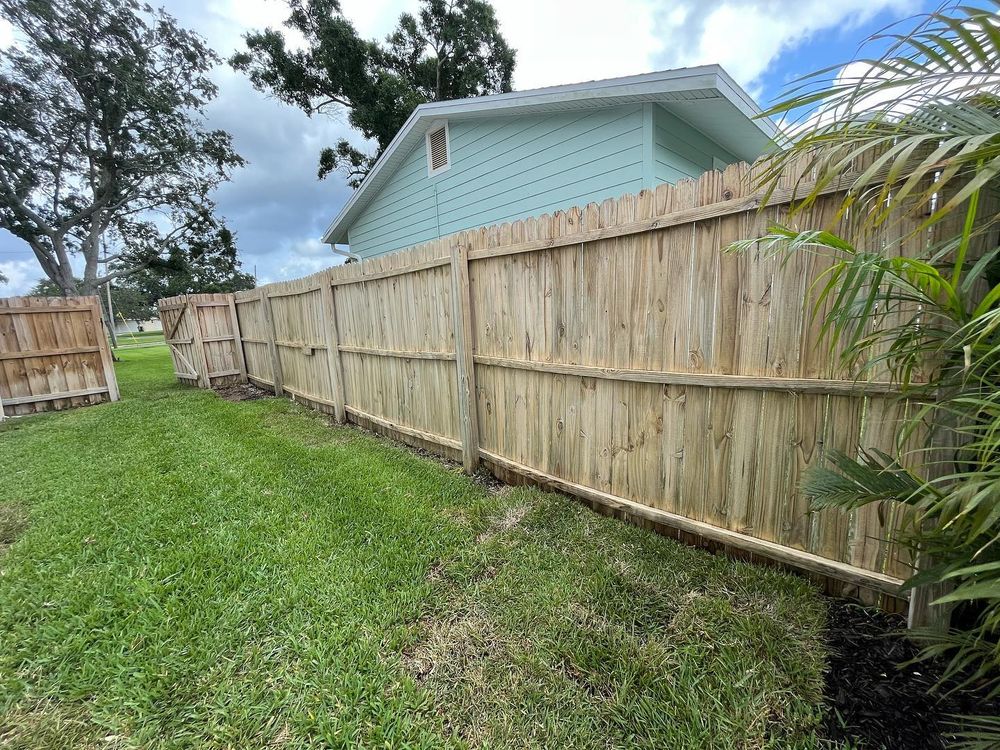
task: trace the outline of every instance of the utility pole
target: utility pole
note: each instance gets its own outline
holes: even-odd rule
[[[106,295],[106,320],[108,328],[108,333],[113,350],[118,348],[117,337],[115,331],[115,327],[112,304],[111,289],[111,284],[110,280],[105,283]],[[101,237],[101,246],[104,254],[105,276],[109,273],[109,264],[107,258],[108,257],[105,238]]]
[[[111,287],[111,282],[109,281],[105,284],[106,292],[106,299],[107,315],[109,323],[109,334],[112,346],[115,350],[118,348],[117,336],[115,331],[114,316],[112,304]]]

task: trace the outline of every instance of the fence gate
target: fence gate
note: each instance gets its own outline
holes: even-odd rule
[[[246,382],[246,368],[232,294],[193,294],[161,300],[158,305],[166,342],[170,350],[176,375],[180,380],[204,388],[214,387],[237,382]]]

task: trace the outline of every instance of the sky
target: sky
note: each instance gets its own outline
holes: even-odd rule
[[[789,83],[807,72],[850,61],[864,38],[891,23],[935,6],[935,0],[614,0],[492,0],[504,34],[518,54],[513,88],[521,90],[711,63],[719,63],[763,106],[773,101]],[[341,261],[318,239],[352,193],[342,176],[335,174],[320,182],[315,176],[320,149],[342,137],[364,145],[342,116],[310,117],[253,89],[243,75],[222,64],[214,72],[220,96],[207,107],[207,127],[229,130],[239,153],[249,162],[215,196],[220,211],[236,234],[245,271],[256,273],[260,283],[299,277]],[[288,12],[284,0],[169,0],[162,5],[184,25],[200,33],[224,60],[242,46],[242,36],[249,30],[280,27]],[[342,0],[343,11],[365,37],[382,38],[393,29],[400,13],[417,10],[420,0]],[[0,229],[0,272],[11,280],[0,288],[0,297],[26,293],[43,274],[24,242]],[[13,32],[0,17],[0,47],[9,43]]]

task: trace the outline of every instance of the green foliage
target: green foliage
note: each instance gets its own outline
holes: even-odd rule
[[[910,414],[899,432],[895,455],[832,456],[831,466],[813,468],[804,485],[818,507],[856,508],[871,503],[900,502],[909,512],[903,538],[919,550],[923,565],[907,585],[950,584],[954,588],[933,606],[963,608],[965,626],[945,632],[924,632],[924,658],[945,657],[950,661],[947,676],[1000,694],[1000,292],[997,199],[1000,164],[1000,22],[995,1],[986,8],[962,7],[921,17],[915,29],[898,34],[894,28],[873,39],[891,44],[882,58],[858,61],[833,77],[833,68],[806,77],[769,114],[806,113],[793,134],[771,158],[762,173],[763,183],[775,190],[779,173],[795,159],[805,157],[806,169],[798,209],[810,205],[837,179],[848,188],[838,218],[848,218],[868,239],[864,248],[824,230],[800,231],[777,225],[765,238],[736,243],[736,250],[758,245],[767,253],[817,252],[833,260],[827,272],[812,288],[813,314],[822,316],[824,337],[848,370],[861,379],[885,369],[900,386]],[[898,229],[900,216],[924,213],[918,229],[899,240],[925,249],[916,257],[898,257],[901,247],[872,241],[879,228]],[[975,719],[966,724],[967,748],[993,746],[1000,741],[1000,727],[993,720]],[[923,447],[904,449],[921,430],[929,436]],[[919,466],[918,474],[900,467]]]
[[[211,241],[203,242],[194,247],[176,248],[165,258],[144,269],[117,279],[112,285],[112,303],[116,320],[120,319],[143,321],[157,318],[156,300],[183,294],[200,293],[225,293],[254,288],[256,282],[252,275],[241,272],[241,266],[232,236],[228,231],[224,230]],[[64,290],[49,279],[41,279],[29,293],[36,296],[62,296]]]
[[[201,293],[226,293],[254,288],[256,282],[253,276],[242,271],[234,239],[226,229],[218,235],[191,247],[176,249],[165,258],[141,272],[121,279],[115,286],[116,290],[133,292],[154,308],[157,300],[182,294]]]
[[[0,221],[0,226],[30,245],[46,276],[68,294],[90,294],[105,281],[147,267],[171,252],[211,240],[222,229],[209,194],[243,161],[233,150],[229,133],[204,129],[203,107],[217,95],[208,73],[219,60],[197,35],[178,26],[172,17],[133,0],[0,0],[0,12],[16,29],[20,42],[0,51]],[[82,256],[83,275],[79,283],[73,276],[73,255]],[[100,277],[99,262],[111,261],[117,269]]]
[[[835,507],[854,509],[873,503],[881,504],[907,496],[921,488],[920,481],[888,455],[878,451],[863,452],[857,460],[837,451],[833,450],[826,455],[830,466],[811,466],[804,477],[803,490],[812,498],[816,509]]]
[[[339,0],[289,0],[291,12],[286,26],[306,38],[306,49],[291,49],[280,32],[270,29],[246,35],[247,49],[234,55],[230,62],[236,69],[246,72],[254,86],[312,115],[346,108],[350,124],[377,147],[372,155],[343,140],[321,151],[319,173],[321,179],[337,168],[345,173],[354,187],[358,185],[419,103],[499,93],[510,91],[516,55],[502,35],[492,6],[484,0],[424,0],[416,17],[405,12],[384,44],[360,38],[352,23],[342,13]]]
[[[157,316],[155,301],[144,295],[137,290],[112,286],[112,304],[116,321],[123,319],[142,321],[149,320]],[[28,293],[30,296],[57,297],[64,296],[61,288],[49,279],[40,279]],[[102,302],[104,292],[100,291]],[[81,283],[78,278],[77,283]]]
[[[0,555],[0,706],[5,746],[50,750],[91,747],[196,748],[544,748],[799,749],[824,747],[815,734],[823,682],[825,605],[805,580],[789,574],[705,553],[589,510],[565,498],[526,488],[495,490],[449,466],[352,427],[331,427],[325,417],[281,398],[234,403],[174,382],[167,347],[118,351],[122,402],[5,422],[0,428],[5,471],[0,471],[0,503],[19,503],[17,541]]]
[[[870,38],[871,43],[888,44],[888,50],[876,59],[860,57],[846,67],[834,66],[806,76],[791,87],[785,98],[764,114],[786,118],[786,136],[778,142],[782,149],[773,154],[761,180],[775,188],[777,176],[790,160],[809,153],[808,170],[817,180],[804,194],[799,208],[808,207],[824,190],[850,170],[864,166],[850,184],[850,192],[842,207],[844,211],[860,201],[868,226],[886,223],[900,207],[932,206],[923,227],[931,226],[961,207],[978,189],[991,185],[1000,173],[1000,72],[996,57],[1000,44],[997,23],[998,0],[989,0],[984,7],[961,6],[952,13],[934,13],[919,17],[917,27],[903,31],[893,27]]]

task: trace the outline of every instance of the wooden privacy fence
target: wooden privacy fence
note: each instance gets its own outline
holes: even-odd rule
[[[92,296],[61,298],[17,297],[0,299],[0,418],[70,408],[120,399],[110,349],[103,325],[98,298]]]
[[[814,512],[798,487],[803,471],[834,449],[856,456],[860,448],[892,451],[896,425],[908,406],[895,397],[882,372],[866,383],[840,379],[836,357],[819,343],[821,325],[802,310],[810,285],[830,264],[819,255],[802,254],[786,262],[757,253],[727,254],[721,249],[734,240],[763,235],[769,224],[786,216],[794,182],[790,176],[762,211],[759,196],[749,194],[748,165],[734,165],[722,173],[548,216],[461,233],[393,254],[236,294],[212,299],[220,320],[203,326],[177,333],[195,353],[175,356],[179,376],[202,385],[243,371],[249,379],[335,415],[460,460],[470,472],[482,461],[501,476],[515,474],[667,526],[877,592],[894,594],[911,569],[907,554],[890,540],[898,515],[871,507],[849,513],[833,510]],[[839,199],[830,192],[795,221],[806,228],[833,224]],[[199,312],[190,299],[162,301],[164,329],[171,330],[181,305],[196,320]],[[214,362],[197,349],[199,336],[204,347],[223,341],[236,349]],[[920,253],[927,234],[895,245],[898,252]],[[895,230],[900,238],[922,218],[901,216]]]
[[[172,356],[175,374],[180,380],[206,388],[239,381],[246,382],[247,376],[238,326],[234,325],[236,308],[231,294],[194,294],[159,300],[158,307],[165,339]]]

